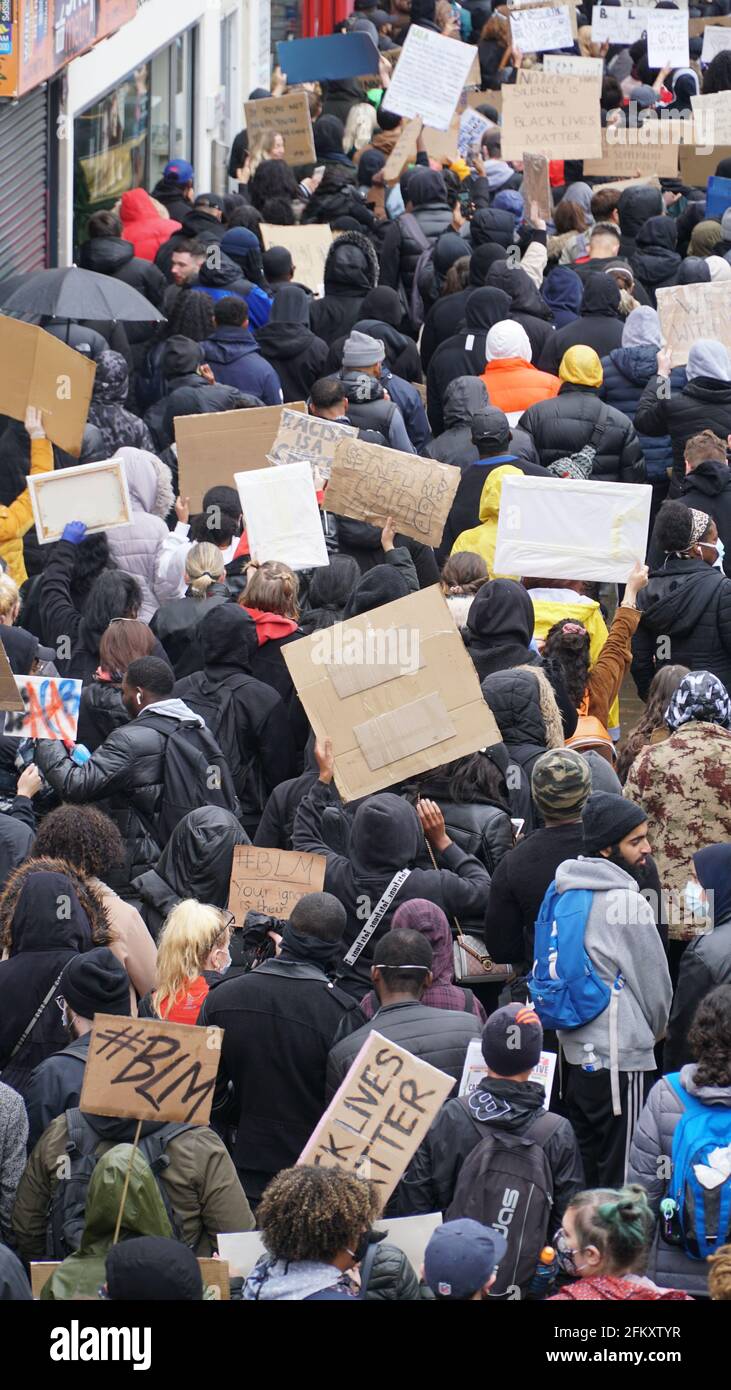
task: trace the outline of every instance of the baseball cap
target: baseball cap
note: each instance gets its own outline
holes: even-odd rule
[[[464,1218],[443,1224],[434,1231],[427,1245],[424,1261],[424,1278],[437,1299],[468,1300],[488,1282],[506,1253],[508,1243],[494,1228],[485,1226],[471,1219]]]
[[[165,182],[182,185],[186,185],[195,181],[195,175],[193,167],[189,162],[181,159],[177,159],[168,163],[163,170],[163,178]]]

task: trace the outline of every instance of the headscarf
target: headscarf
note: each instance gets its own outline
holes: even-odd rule
[[[692,671],[683,678],[671,698],[664,716],[664,721],[673,733],[689,721],[712,723],[731,731],[731,699],[723,683],[713,674],[707,671]]]
[[[487,363],[494,360],[518,358],[528,363],[532,362],[532,350],[529,338],[522,325],[511,320],[505,320],[493,326],[487,334],[485,351]]]
[[[725,347],[718,340],[702,339],[694,343],[689,352],[686,374],[689,381],[699,377],[704,377],[731,383],[731,360]]]
[[[711,281],[717,283],[731,280],[731,264],[723,257],[716,255],[712,255],[706,258],[706,262],[711,276]]]
[[[707,846],[697,851],[693,856],[693,862],[698,879],[704,889],[711,894],[712,918],[714,927],[728,920],[731,915],[731,844],[717,844]]]
[[[558,375],[562,381],[574,384],[598,388],[603,384],[603,370],[599,356],[594,349],[584,345],[577,345],[570,348],[564,353],[559,369]]]
[[[640,306],[630,312],[624,324],[622,334],[622,348],[650,346],[657,350],[661,349],[663,341],[659,318],[657,311],[649,306]]]
[[[589,185],[581,180],[568,186],[565,191],[562,201],[578,204],[582,209],[590,226],[594,221],[591,211],[591,203],[593,191]]]
[[[689,246],[689,255],[706,257],[712,254],[717,243],[723,239],[723,234],[720,223],[710,219],[706,219],[695,226],[691,235]]]

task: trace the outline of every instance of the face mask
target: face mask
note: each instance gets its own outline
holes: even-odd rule
[[[579,1271],[576,1266],[575,1259],[576,1252],[570,1248],[563,1230],[559,1230],[554,1237],[553,1244],[560,1269],[566,1274],[575,1277],[579,1277]]]
[[[225,974],[230,969],[232,962],[230,951],[227,951],[226,954],[216,967],[219,974]]]
[[[716,544],[717,558],[713,563],[713,567],[717,568],[723,572],[723,564],[725,553],[725,547],[723,541],[718,537]]]
[[[360,1264],[364,1259],[370,1244],[370,1230],[364,1232],[356,1246],[355,1250],[347,1250],[357,1264]]]
[[[684,890],[684,904],[686,918],[707,921],[709,917],[709,905],[704,896],[704,891],[701,885],[695,880],[688,880]]]

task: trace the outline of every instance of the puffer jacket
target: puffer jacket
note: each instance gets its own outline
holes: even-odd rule
[[[417,1276],[407,1256],[396,1246],[385,1240],[377,1244],[370,1270],[365,1293],[365,1301],[419,1301],[421,1296]]]
[[[409,218],[413,216],[425,238],[433,244],[440,235],[449,229],[452,221],[452,212],[446,201],[446,189],[442,175],[426,169],[417,169],[412,176],[412,186],[409,190],[413,208],[410,214],[403,214],[387,227],[381,255],[381,272],[380,283],[398,289],[401,283],[407,296],[410,296],[417,263],[424,249],[411,230]]]
[[[577,452],[591,441],[598,422],[603,419],[606,427],[598,441],[591,476],[602,481],[643,482],[645,478],[645,465],[636,429],[625,415],[600,401],[596,389],[564,382],[555,398],[532,405],[520,418],[519,427],[530,435],[535,444],[544,467],[567,455]]]
[[[489,407],[489,398],[484,383],[481,379],[470,376],[458,376],[446,389],[443,404],[444,431],[423,450],[425,456],[463,469],[478,460],[479,452],[472,440],[471,426],[474,415]]]
[[[667,1161],[672,1154],[674,1134],[682,1113],[681,1101],[665,1077],[654,1085],[641,1112],[631,1145],[627,1175],[628,1182],[637,1183],[645,1188],[653,1212],[659,1217],[660,1202],[668,1190]],[[682,1246],[671,1245],[662,1239],[660,1218],[654,1237],[647,1273],[659,1285],[679,1289],[692,1295],[707,1296],[707,1267],[704,1262],[688,1256]],[[719,1108],[728,1109],[728,1135],[731,1143],[731,1087],[699,1086],[695,1083],[696,1065],[689,1064],[682,1067],[680,1074],[681,1084],[687,1092],[717,1112]]]
[[[472,1039],[481,1036],[481,1024],[473,1013],[431,1008],[415,1000],[381,1007],[370,1020],[334,1046],[328,1056],[326,1079],[326,1097],[328,1102],[336,1092],[369,1035],[374,1030],[392,1042],[405,1048],[415,1056],[452,1076],[460,1084],[467,1048]]]
[[[24,556],[23,538],[33,524],[33,511],[29,493],[26,486],[9,506],[0,506],[0,554],[10,576],[20,587],[27,578]],[[54,471],[54,456],[52,446],[48,438],[30,439],[31,477]]]
[[[124,461],[134,519],[131,526],[110,530],[108,540],[111,555],[118,567],[138,580],[142,591],[141,621],[149,622],[159,605],[175,598],[177,585],[161,578],[159,573],[164,544],[170,534],[164,520],[173,507],[174,495],[169,468],[152,453],[132,448],[121,448],[116,456]]]
[[[645,699],[655,671],[664,665],[680,663],[694,670],[709,670],[731,690],[731,582],[721,573],[701,560],[670,556],[659,570],[651,571],[648,586],[638,595],[638,606],[644,615],[633,639],[632,675],[641,699]],[[666,637],[665,651],[656,643],[659,637]]]
[[[699,376],[687,382],[679,392],[673,392],[669,395],[659,389],[663,379],[654,374],[647,383],[635,412],[635,426],[638,431],[651,436],[671,436],[673,467],[670,496],[675,498],[681,493],[685,474],[684,448],[688,438],[708,428],[724,440],[731,432],[731,383],[717,379]]]
[[[339,335],[348,335],[360,317],[361,305],[367,293],[377,285],[379,273],[378,258],[370,240],[360,232],[346,231],[335,240],[327,256],[324,272],[325,297],[320,300],[313,300],[310,309],[310,326],[314,334],[328,344]]]
[[[483,459],[478,458],[475,462],[465,467],[444,529],[441,542],[435,553],[439,564],[443,565],[462,533],[476,526],[480,518],[480,508],[486,480],[491,471],[496,471],[507,465],[515,465],[524,475],[546,477],[545,471],[538,462],[533,440],[521,430],[513,430],[508,452]]]
[[[656,374],[656,349],[649,345],[616,348],[602,359],[603,383],[599,391],[600,398],[613,408],[621,412],[633,422],[644,388]],[[673,463],[672,445],[669,435],[655,436],[639,433],[639,442],[645,461],[648,482],[666,482]],[[683,367],[672,368],[670,383],[673,393],[679,392],[686,384],[686,373]]]
[[[132,244],[135,257],[148,261],[153,262],[161,246],[183,228],[182,224],[171,217],[162,217],[149,194],[144,189],[138,188],[124,192],[120,205],[120,215],[123,225],[123,234],[126,240]]]

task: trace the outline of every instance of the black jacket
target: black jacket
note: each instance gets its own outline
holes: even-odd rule
[[[637,186],[625,188],[621,193],[618,208],[621,236],[620,251],[623,256],[631,257],[635,250],[638,234],[649,219],[660,215],[664,212],[661,190],[657,188]]]
[[[519,427],[531,436],[544,467],[569,454],[577,452],[595,438],[597,442],[591,477],[602,481],[643,482],[645,478],[644,460],[635,428],[626,416],[601,401],[595,389],[566,382],[562,384],[557,396],[529,407],[519,420]],[[605,422],[601,438],[595,431],[599,421]]]
[[[530,646],[534,628],[534,609],[528,591],[521,585],[511,580],[499,579],[481,587],[470,608],[467,624],[463,632],[463,639],[481,682],[490,674],[518,666],[538,664],[539,658]]]
[[[463,325],[468,300],[475,286],[470,284],[464,289],[441,297],[430,309],[426,317],[419,347],[421,361],[424,371],[428,368],[430,360],[440,343],[459,332]]]
[[[480,1021],[474,1014],[430,1007],[415,1000],[380,1007],[373,1018],[335,1045],[328,1056],[326,1084],[327,1100],[331,1100],[371,1032],[376,1031],[421,1060],[452,1076],[458,1085],[461,1079],[467,1048],[471,1039],[481,1035]]]
[[[616,267],[622,267],[633,273],[629,261],[625,256],[593,258],[582,261],[572,262],[571,269],[577,273],[584,284],[595,275],[602,275],[609,269]],[[635,281],[633,293],[639,304],[650,306],[650,297],[640,282]]]
[[[411,230],[407,214],[403,214],[388,226],[384,236],[381,254],[381,268],[380,283],[397,290],[402,283],[407,296],[411,293],[415,268],[424,248],[416,239]],[[441,233],[449,229],[452,221],[452,212],[444,198],[444,183],[441,175],[434,172],[432,176],[433,196],[427,197],[411,212],[424,236],[433,244]],[[426,171],[420,171],[420,185],[428,192]]]
[[[222,908],[228,905],[234,848],[250,842],[235,816],[217,807],[207,806],[194,811],[185,817],[176,828],[156,863],[134,880],[132,887],[138,908],[153,938],[157,940],[162,925],[169,912],[183,899],[190,898]]]
[[[520,1082],[499,1078],[486,1078],[469,1097],[450,1098],[445,1102],[412,1160],[397,1189],[396,1202],[399,1215],[413,1215],[449,1209],[463,1164],[478,1143],[495,1128],[525,1135],[542,1112],[544,1091],[539,1082]],[[554,1197],[549,1232],[554,1232],[571,1200],[584,1186],[584,1171],[576,1137],[568,1119],[561,1119],[559,1125],[543,1147],[553,1177]]]
[[[542,299],[534,283],[525,271],[519,268],[511,268],[506,261],[498,260],[490,267],[485,278],[486,287],[498,288],[507,293],[511,300],[509,313],[505,316],[522,325],[530,341],[532,353],[532,364],[542,371],[554,371],[550,363],[556,331],[553,326],[551,312]]]
[[[307,400],[314,382],[326,373],[328,346],[304,324],[276,321],[258,329],[254,334],[261,355],[279,375],[285,403]]]
[[[216,1025],[224,1029],[219,1071],[219,1087],[212,1120],[233,1118],[237,1132],[232,1156],[247,1197],[258,1200],[274,1174],[295,1164],[325,1109],[325,1082],[328,1053],[343,1016],[356,1003],[330,981],[317,965],[282,958],[268,961],[249,974],[221,983],[210,990],[198,1020],[200,1025]],[[232,1102],[226,1100],[224,1087],[231,1082]]]
[[[731,980],[731,920],[714,927],[712,931],[695,939],[686,946],[681,959],[678,980],[664,1045],[663,1066],[665,1073],[677,1072],[685,1064],[694,1060],[688,1045],[688,1033],[699,1005],[711,990]]]
[[[4,885],[12,871],[29,855],[35,836],[36,824],[32,801],[23,796],[16,796],[13,800],[9,814],[0,814],[0,881]]]
[[[631,258],[631,266],[636,279],[642,283],[650,296],[652,304],[656,303],[655,291],[661,287],[673,284],[682,259],[676,248],[677,242],[677,226],[675,220],[664,215],[650,217],[638,231],[635,241],[635,250]]]
[[[418,350],[414,341],[391,324],[380,319],[363,317],[353,327],[353,331],[358,331],[383,342],[386,353],[386,365],[394,375],[408,382],[422,382],[421,363]],[[332,344],[328,352],[327,365],[327,373],[338,373],[342,367],[343,350],[348,335],[341,335]]]
[[[443,404],[444,431],[423,450],[425,456],[463,469],[479,459],[477,447],[472,443],[471,426],[475,414],[487,408],[490,401],[483,381],[470,375],[458,377],[449,384],[444,395]]]
[[[731,575],[731,470],[727,465],[714,460],[706,460],[697,465],[692,472],[684,477],[679,500],[689,507],[707,513],[715,522],[725,548],[724,569],[727,575]]]
[[[107,681],[97,680],[83,688],[80,708],[77,740],[93,753],[111,733],[129,723],[129,716],[121,699],[121,686]]]
[[[478,526],[482,491],[491,472],[507,465],[520,469],[524,475],[546,477],[546,471],[538,461],[533,439],[521,429],[511,431],[511,442],[504,454],[485,459],[479,459],[465,467],[444,529],[441,542],[436,552],[438,562],[443,564],[449,556],[458,537],[464,531]]]
[[[305,770],[299,777],[290,779],[274,789],[267,802],[254,839],[256,845],[267,848],[293,849],[292,838],[295,819],[300,802],[317,780],[317,772],[313,770]]]
[[[663,379],[654,374],[647,384],[635,412],[635,426],[639,433],[655,436],[669,435],[672,443],[673,467],[670,495],[676,498],[681,492],[685,475],[684,447],[690,437],[708,428],[725,440],[731,432],[731,383],[711,378],[697,377],[687,382],[681,391],[673,391],[667,396],[659,390]]]
[[[360,232],[346,231],[335,240],[327,256],[324,273],[325,297],[320,300],[313,300],[310,309],[310,326],[314,334],[328,344],[340,335],[349,333],[359,318],[363,299],[378,282],[378,258],[370,240]]]
[[[165,206],[169,214],[170,219],[184,224],[192,213],[192,203],[184,197],[178,184],[170,184],[161,179],[151,192],[150,196]]]
[[[91,1033],[87,1033],[44,1061],[34,1070],[24,1096],[29,1124],[28,1142],[27,1146],[29,1154],[52,1121],[70,1109],[76,1108],[79,1102]]]
[[[608,276],[591,276],[585,284],[580,317],[556,331],[539,365],[547,371],[557,375],[564,353],[571,347],[581,345],[593,348],[600,358],[607,356],[612,350],[621,346],[624,321],[618,313],[619,291],[613,278]]]
[[[440,343],[430,360],[426,375],[427,393],[427,411],[434,435],[439,435],[445,428],[445,402],[448,389],[457,378],[468,376],[479,377],[486,367],[485,341],[490,328],[511,316],[511,302],[509,294],[501,288],[486,288],[475,291],[466,305],[464,330]]]
[[[245,396],[236,388],[223,385],[211,385],[196,373],[168,380],[166,394],[146,412],[145,421],[159,453],[170,447],[175,441],[174,421],[177,416],[228,411],[241,408],[254,402],[253,398]]]
[[[644,700],[656,670],[668,664],[682,664],[693,670],[707,670],[714,674],[731,690],[731,581],[701,560],[669,556],[662,568],[651,572],[648,586],[638,595],[638,605],[644,616],[632,639],[633,658],[631,670],[640,698]],[[667,638],[663,648],[658,648],[659,637]]]
[[[419,588],[426,588],[439,582],[439,571],[432,548],[410,538],[397,534],[395,538],[395,549],[390,552],[384,552],[381,543],[382,532],[375,526],[343,517],[336,517],[338,553],[353,557],[357,562],[362,574],[366,574],[377,565],[390,564],[402,571],[410,584],[410,566],[402,552],[406,550],[416,572]]]
[[[202,621],[212,607],[227,603],[231,597],[230,591],[224,583],[217,582],[209,586],[204,599],[196,597],[190,589],[184,598],[174,600],[158,609],[151,620],[150,627],[162,646],[174,670],[177,680],[202,670],[203,660],[199,629]]]

